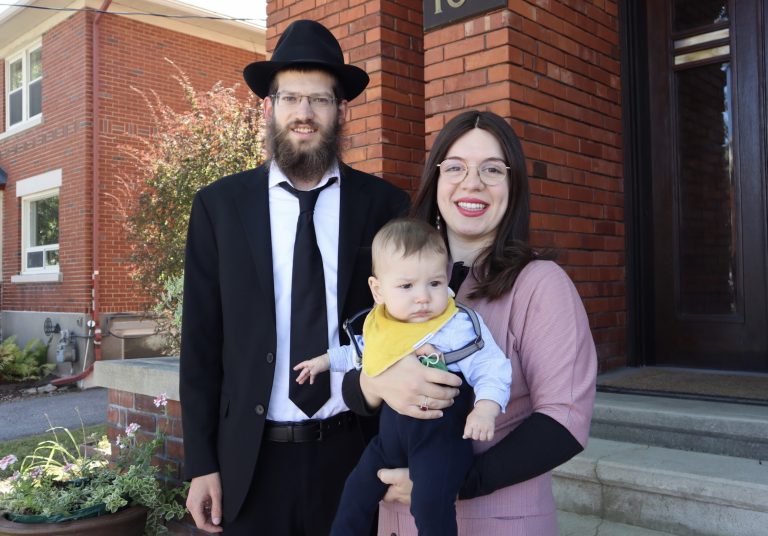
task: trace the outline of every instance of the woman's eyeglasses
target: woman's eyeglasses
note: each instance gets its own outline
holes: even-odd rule
[[[316,111],[321,110],[326,110],[334,106],[338,99],[334,97],[319,95],[303,95],[291,93],[282,93],[278,92],[270,96],[278,106],[288,109],[293,109],[298,108],[302,100],[306,98],[311,108]]]
[[[436,166],[440,169],[440,177],[453,184],[457,184],[463,181],[467,176],[470,167],[475,167],[482,182],[488,186],[494,186],[502,183],[507,178],[508,170],[511,168],[498,160],[487,160],[479,164],[469,164],[462,159],[456,158],[451,158],[445,160]]]

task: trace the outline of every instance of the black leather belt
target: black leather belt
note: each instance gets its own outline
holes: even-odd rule
[[[275,442],[292,443],[319,442],[329,435],[351,426],[356,421],[353,412],[347,411],[322,420],[310,420],[295,422],[265,421],[264,437],[268,440]]]

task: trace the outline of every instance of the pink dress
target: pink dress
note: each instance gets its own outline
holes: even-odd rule
[[[492,442],[474,442],[475,452],[482,452],[505,436],[534,411],[545,414],[559,422],[585,447],[587,442],[594,401],[597,365],[596,352],[583,304],[571,280],[558,265],[550,261],[533,261],[522,270],[509,294],[493,302],[466,299],[466,295],[474,281],[470,273],[456,300],[475,309],[485,320],[496,342],[511,360],[513,375],[510,401],[505,412],[497,418],[496,433]],[[524,482],[498,490],[492,494],[457,503],[457,517],[460,536],[558,536],[556,509],[552,492],[552,478],[549,472]],[[378,536],[419,536],[407,506],[381,502]],[[525,460],[510,460],[509,463],[525,463]]]

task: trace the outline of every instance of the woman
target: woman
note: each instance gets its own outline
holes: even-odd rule
[[[459,284],[457,300],[477,310],[486,321],[494,338],[512,362],[512,396],[504,414],[497,419],[494,442],[475,442],[475,460],[458,498],[457,517],[460,535],[514,535],[557,536],[557,526],[550,471],[582,450],[586,444],[595,396],[596,354],[584,307],[570,279],[555,263],[545,260],[528,246],[529,190],[524,156],[517,136],[504,119],[490,112],[467,111],[447,123],[434,142],[412,212],[442,230],[455,266],[452,281]],[[414,360],[406,359],[374,379],[351,371],[345,379],[345,401],[356,412],[369,413],[383,401],[399,412],[419,418],[437,418],[455,395],[456,378],[434,369],[421,368]],[[380,509],[379,535],[417,535],[406,505],[409,501],[410,485],[405,468],[380,472],[382,480],[393,485]]]

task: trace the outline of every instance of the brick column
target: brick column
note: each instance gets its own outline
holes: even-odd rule
[[[271,53],[281,32],[293,21],[301,18],[319,21],[331,30],[339,41],[344,52],[346,61],[364,69],[370,76],[371,82],[365,92],[351,103],[347,124],[344,131],[346,137],[343,156],[345,162],[358,169],[378,175],[407,190],[415,190],[424,158],[424,94],[422,22],[421,2],[413,0],[403,1],[367,1],[341,0],[333,2],[306,0],[298,3],[291,0],[275,0],[267,3],[268,18],[267,50]]]
[[[575,2],[522,0],[509,0],[507,8],[427,32],[424,38],[427,148],[436,134],[450,118],[467,109],[491,110],[508,119],[523,141],[531,181],[532,203],[532,242],[538,246],[556,247],[560,252],[558,261],[574,280],[588,310],[602,370],[625,364],[625,273],[621,136],[618,14],[616,1]]]

